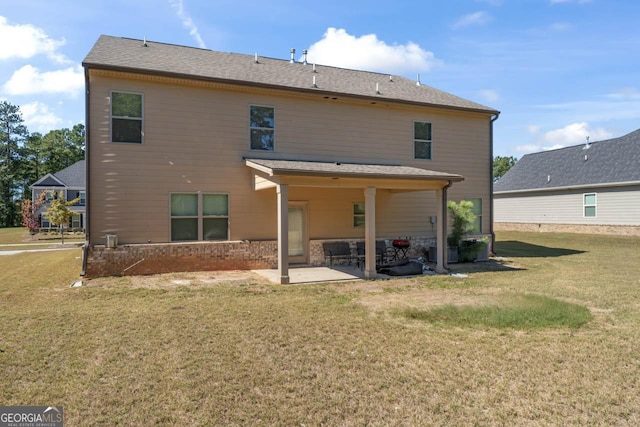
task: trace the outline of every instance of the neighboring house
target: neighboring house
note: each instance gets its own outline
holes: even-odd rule
[[[500,179],[494,185],[494,205],[496,229],[506,229],[584,232],[640,235],[640,129],[622,137],[549,151],[525,155]]]
[[[32,193],[32,201],[34,202],[40,199],[42,192],[46,193],[46,200],[49,201],[54,197],[60,197],[60,191],[67,202],[79,198],[78,202],[68,208],[74,213],[67,227],[74,230],[83,230],[85,226],[86,208],[85,161],[81,160],[55,173],[49,173],[30,186]],[[47,230],[54,228],[47,219],[46,212],[49,204],[45,202],[36,213],[39,217],[41,230]]]
[[[88,228],[84,270],[86,277],[116,274],[142,274],[173,271],[229,269],[278,268],[281,283],[287,283],[289,264],[322,265],[325,261],[322,242],[337,240],[366,242],[365,277],[375,277],[375,240],[408,237],[414,249],[436,243],[443,249],[447,199],[473,199],[479,216],[476,233],[491,237],[492,123],[498,116],[498,111],[398,76],[330,67],[292,60],[281,60],[102,35],[84,60],[87,98]],[[440,254],[437,266],[442,271],[447,262]]]

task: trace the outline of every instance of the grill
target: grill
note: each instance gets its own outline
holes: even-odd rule
[[[396,239],[392,241],[392,246],[397,249],[405,249],[410,247],[410,241],[405,239]]]

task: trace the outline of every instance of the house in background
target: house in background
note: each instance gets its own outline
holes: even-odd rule
[[[288,283],[289,264],[320,265],[325,262],[322,243],[329,241],[365,242],[365,277],[375,277],[375,241],[408,238],[414,250],[438,243],[438,269],[445,269],[446,200],[472,199],[479,216],[476,233],[491,237],[492,127],[498,111],[399,76],[323,66],[293,59],[274,59],[102,35],[84,60],[87,97],[87,197],[88,227],[83,272],[87,277],[199,270],[277,268],[281,283]]]
[[[42,192],[46,193],[47,201],[54,197],[58,197],[61,191],[65,200],[69,201],[79,198],[78,202],[68,208],[74,212],[74,214],[68,226],[72,230],[82,230],[85,228],[86,202],[86,183],[85,161],[81,160],[55,173],[49,173],[30,186],[32,193],[32,201],[35,202],[40,199]],[[48,206],[46,202],[39,209],[37,213],[40,219],[40,230],[48,230],[52,228],[46,216],[46,211]]]
[[[525,155],[494,185],[495,228],[502,230],[531,230],[640,235],[640,129],[622,137],[549,151]]]

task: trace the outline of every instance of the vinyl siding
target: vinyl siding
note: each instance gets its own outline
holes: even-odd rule
[[[542,223],[575,224],[610,225],[640,225],[640,186],[631,186],[628,187],[602,188],[533,193],[516,195],[496,194],[494,201],[495,222]],[[587,193],[595,193],[597,197],[597,210],[596,217],[584,218],[583,213],[583,195]]]
[[[372,105],[366,101],[333,100],[266,90],[240,90],[236,88],[174,79],[140,78],[134,75],[90,70],[90,205],[92,243],[102,243],[105,233],[118,233],[120,243],[165,242],[170,240],[169,198],[170,192],[220,192],[229,194],[230,240],[276,239],[276,205],[275,188],[253,191],[251,172],[244,164],[243,157],[253,157],[370,163],[399,164],[464,175],[466,181],[453,185],[449,198],[483,197],[483,230],[489,230],[490,153],[489,146],[489,114],[382,103]],[[352,227],[352,202],[365,200],[363,189],[290,188],[289,199],[309,202],[310,239],[360,237],[365,230]],[[435,192],[397,193],[377,190],[377,234],[386,237],[433,234],[429,217],[435,214]],[[109,98],[111,90],[144,93],[144,144],[110,143]],[[275,107],[275,152],[249,150],[249,105],[262,105]],[[415,120],[433,122],[433,160],[413,160],[413,124]]]

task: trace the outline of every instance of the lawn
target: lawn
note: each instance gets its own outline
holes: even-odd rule
[[[191,273],[90,280],[82,288],[70,288],[80,269],[80,250],[0,256],[0,405],[63,405],[67,425],[429,425],[640,425],[640,238],[565,234],[499,233],[496,248],[505,268],[482,272],[478,264],[455,266],[469,277],[429,276],[419,278],[293,286],[269,284],[250,274]],[[516,313],[515,323],[477,321],[489,308],[491,313]],[[550,307],[556,310],[540,324],[528,325],[530,311],[537,318]],[[563,324],[565,311],[578,313]]]
[[[0,246],[0,250],[13,250],[35,248],[45,248],[49,246],[60,244],[61,240],[60,234],[56,233],[38,233],[32,236],[26,228],[18,227],[13,228],[0,228],[0,245],[8,245],[6,246]],[[84,241],[85,237],[83,233],[69,233],[65,232],[64,239],[65,243],[76,243]]]

